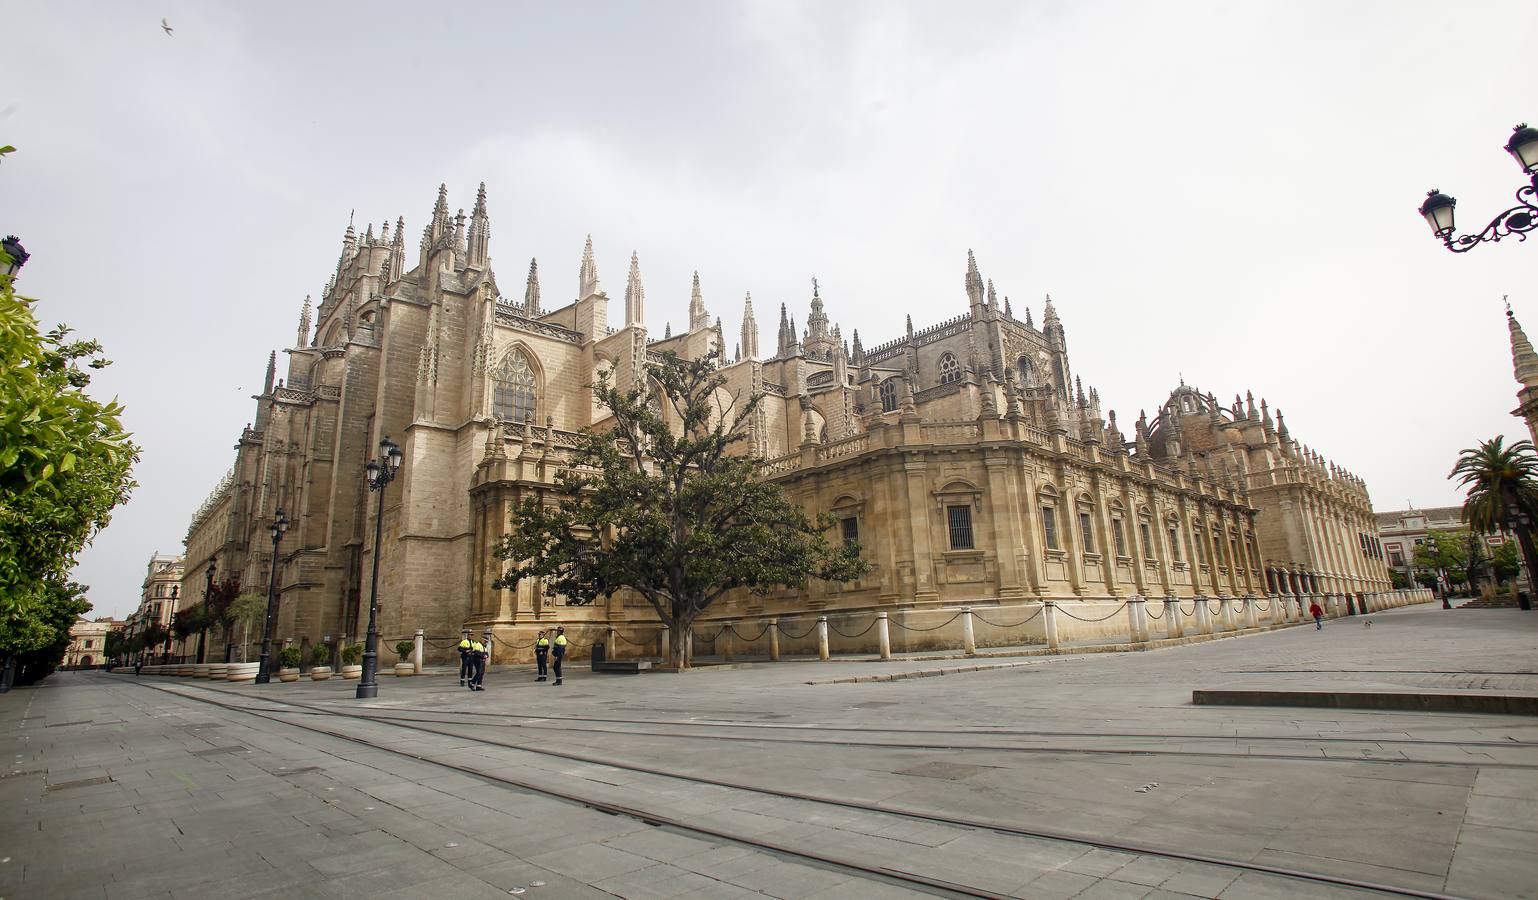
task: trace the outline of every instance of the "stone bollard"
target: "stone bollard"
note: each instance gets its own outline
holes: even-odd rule
[[[694,658],[694,636],[692,626],[686,633],[684,640],[682,649],[683,659],[682,663],[687,666],[693,664]]]
[[[970,608],[964,608],[961,613],[963,636],[963,650],[968,657],[976,654],[976,646],[972,612]]]
[[[493,633],[489,628],[483,632],[483,643],[487,655],[486,666],[489,670],[493,663]]]
[[[819,660],[825,661],[830,659],[827,616],[819,616],[817,621],[818,651]]]
[[[663,664],[667,664],[671,662],[670,628],[666,625],[661,625],[659,632],[659,656]]]
[[[877,615],[878,638],[880,658],[884,660],[892,659],[888,617],[888,613],[882,612]]]
[[[1147,638],[1146,630],[1141,617],[1144,602],[1142,598],[1134,596],[1127,601],[1127,609],[1129,625],[1129,633],[1130,641],[1134,643],[1146,642]]]
[[[732,642],[733,632],[729,625],[723,624],[718,634],[718,639],[719,643],[718,647],[719,653],[723,662],[730,662],[732,659]]]
[[[415,629],[413,641],[414,642],[413,657],[414,674],[419,676],[423,674],[424,666],[424,652],[425,634],[424,629]]]
[[[1282,624],[1284,614],[1282,605],[1283,601],[1281,596],[1277,594],[1269,594],[1270,617],[1272,626]]]
[[[613,659],[617,657],[617,631],[611,624],[606,630],[605,643],[605,653],[606,659]]]
[[[769,638],[769,655],[770,661],[776,662],[781,660],[778,624],[777,618],[773,618],[768,620],[767,630]]]
[[[1220,598],[1220,617],[1222,624],[1224,630],[1231,632],[1237,630],[1236,622],[1233,607],[1233,598],[1223,594]]]
[[[1257,609],[1256,604],[1258,598],[1254,595],[1247,595],[1244,599],[1245,612],[1244,616],[1245,628],[1253,630],[1258,628]]]
[[[1198,633],[1210,636],[1213,632],[1210,610],[1206,596],[1198,595],[1195,599],[1196,606],[1195,611],[1196,626]]]
[[[1047,600],[1043,602],[1043,614],[1045,635],[1049,649],[1058,650],[1060,645],[1056,617],[1056,605],[1054,601]],[[970,625],[970,616],[967,621]]]
[[[1164,599],[1164,610],[1167,636],[1172,639],[1183,637],[1184,628],[1180,618],[1179,600],[1171,594]]]

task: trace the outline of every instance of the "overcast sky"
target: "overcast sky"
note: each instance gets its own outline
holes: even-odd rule
[[[652,329],[685,323],[691,270],[735,342],[744,291],[753,291],[763,346],[772,348],[781,301],[804,323],[814,274],[833,320],[871,345],[900,335],[905,311],[921,326],[966,311],[963,277],[967,248],[1021,317],[1050,293],[1064,321],[1075,369],[1126,422],[1161,403],[1181,376],[1224,400],[1250,389],[1284,411],[1294,436],[1365,477],[1379,510],[1457,501],[1446,475],[1459,449],[1499,433],[1521,438],[1501,295],[1538,329],[1538,247],[1507,242],[1454,256],[1435,242],[1415,209],[1431,186],[1458,197],[1461,226],[1483,227],[1522,182],[1503,145],[1515,123],[1538,116],[1538,96],[1517,65],[1536,34],[1538,5],[1530,2],[1137,2],[879,3],[223,4],[168,1],[7,4],[0,140],[19,149],[0,169],[0,232],[19,234],[32,255],[20,282],[46,324],[63,321],[104,342],[115,365],[95,377],[93,392],[121,398],[143,453],[135,496],[84,554],[77,572],[101,615],[131,612],[151,552],[180,552],[190,516],[230,465],[270,351],[291,345],[304,295],[319,294],[334,267],[351,209],[361,226],[405,215],[412,255],[441,181],[467,210],[480,180],[489,188],[493,258],[504,292],[519,295],[530,256],[539,258],[547,307],[572,298],[584,236],[592,233],[603,284],[618,302],[630,252],[639,251]]]

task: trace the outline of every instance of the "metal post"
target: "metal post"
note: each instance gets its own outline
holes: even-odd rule
[[[817,621],[818,649],[819,660],[825,661],[830,659],[827,616],[819,616]]]
[[[964,608],[961,614],[963,629],[963,651],[968,656],[976,655],[976,645],[972,611],[968,608]]]
[[[888,617],[888,613],[880,612],[877,616],[878,637],[880,658],[884,660],[892,659]]]
[[[275,588],[278,565],[278,546],[287,523],[281,507],[276,510],[271,530],[273,548],[266,610],[258,673],[255,679],[256,684],[270,684],[270,667],[271,637],[276,615],[276,599]]]
[[[382,548],[382,524],[384,497],[384,487],[382,483],[378,489],[379,498],[377,506],[376,525],[373,552],[370,592],[369,614],[360,680],[354,699],[367,699],[377,697],[376,669],[377,665],[377,592],[380,560]]]
[[[773,618],[768,620],[767,630],[769,635],[769,647],[770,661],[780,661],[780,648],[778,624],[777,618]]]
[[[1059,649],[1059,641],[1056,617],[1056,605],[1054,601],[1048,600],[1043,602],[1043,614],[1045,635],[1049,649],[1055,650]]]
[[[414,638],[413,661],[415,675],[422,675],[424,667],[424,652],[425,634],[424,629],[415,629]]]

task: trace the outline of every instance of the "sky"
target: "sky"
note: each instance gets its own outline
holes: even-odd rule
[[[230,465],[271,350],[292,346],[304,297],[324,290],[348,226],[406,218],[412,254],[442,181],[454,206],[468,209],[484,180],[492,219],[491,255],[505,293],[519,295],[530,258],[539,258],[546,307],[572,299],[584,239],[591,233],[603,286],[619,299],[631,252],[639,253],[651,330],[686,322],[691,272],[734,342],[745,292],[752,291],[763,346],[772,347],[781,302],[804,324],[814,275],[833,321],[871,346],[899,336],[907,312],[918,327],[963,313],[966,251],[1022,318],[1050,293],[1064,323],[1074,368],[1125,424],[1162,403],[1181,377],[1226,401],[1247,389],[1284,411],[1293,436],[1365,478],[1378,510],[1456,503],[1447,475],[1459,450],[1498,434],[1521,438],[1502,297],[1538,329],[1538,247],[1507,241],[1458,255],[1444,251],[1415,210],[1433,186],[1459,198],[1460,230],[1482,228],[1525,182],[1503,145],[1516,123],[1538,117],[1538,97],[1513,63],[1538,31],[1538,5],[1530,2],[1032,2],[242,3],[118,1],[7,4],[7,78],[0,82],[0,142],[19,148],[0,167],[0,232],[18,234],[32,255],[18,282],[46,326],[62,321],[103,342],[114,365],[94,376],[93,394],[120,399],[142,453],[134,496],[83,554],[76,571],[100,616],[133,610],[151,553],[180,553],[190,517]]]

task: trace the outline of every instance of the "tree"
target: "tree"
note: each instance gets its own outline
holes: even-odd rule
[[[166,629],[158,624],[150,623],[139,635],[142,641],[141,649],[151,656],[155,654],[156,650],[162,648],[168,641],[170,634]],[[163,650],[167,655],[169,653]]]
[[[1405,589],[1411,587],[1411,581],[1405,574],[1396,569],[1390,569],[1389,571],[1393,587],[1397,590]]]
[[[242,626],[241,661],[245,662],[250,640],[250,630],[253,623],[265,617],[267,602],[264,596],[251,592],[239,595],[231,601],[224,613],[224,622],[231,626],[238,624]]]
[[[207,631],[216,626],[224,627],[226,620],[226,613],[231,604],[240,593],[240,576],[236,574],[221,581],[216,580],[211,583],[202,603],[195,607],[198,611],[191,619],[198,626],[193,633],[199,634],[199,660],[204,657],[203,649],[207,636]],[[187,614],[182,612],[178,618]]]
[[[602,373],[593,389],[598,399],[613,412],[613,427],[601,433],[586,432],[574,457],[558,479],[562,495],[552,503],[540,497],[526,497],[517,510],[512,531],[497,545],[496,556],[513,564],[494,584],[510,589],[526,578],[538,579],[547,594],[565,595],[568,604],[583,605],[628,589],[645,598],[669,630],[673,661],[685,669],[685,641],[694,620],[730,589],[765,592],[777,587],[803,587],[810,578],[841,581],[858,577],[869,569],[855,544],[830,545],[823,535],[834,523],[826,513],[813,521],[777,486],[758,479],[756,460],[728,452],[742,441],[762,396],[729,395],[713,354],[695,361],[669,353],[648,369],[654,387],[619,390]]]
[[[7,658],[7,668],[15,683],[24,685],[34,683],[50,674],[63,658],[70,642],[70,629],[92,606],[83,596],[87,588],[77,583],[59,580],[50,580],[44,583],[41,593],[24,608],[0,614],[0,650]]]
[[[1490,566],[1496,579],[1501,582],[1506,582],[1512,580],[1521,572],[1521,560],[1517,543],[1508,541],[1500,545],[1490,556]]]
[[[104,640],[104,655],[109,660],[122,661],[126,656],[126,642],[123,632],[116,630],[109,630]]]
[[[1462,516],[1472,530],[1486,534],[1498,531],[1516,534],[1531,584],[1538,569],[1538,554],[1535,550],[1531,530],[1534,523],[1538,523],[1538,455],[1530,441],[1521,440],[1506,448],[1500,435],[1480,443],[1477,448],[1463,450],[1449,477],[1458,480],[1459,486],[1467,489]]]
[[[1413,561],[1415,568],[1432,573],[1430,587],[1440,580],[1449,583],[1460,583],[1466,579],[1468,556],[1467,545],[1457,534],[1438,530],[1430,530],[1421,543],[1415,546]]]
[[[32,312],[33,300],[16,295],[12,276],[0,276],[0,614],[11,615],[39,602],[55,602],[76,555],[107,522],[112,508],[126,501],[134,484],[129,475],[138,453],[118,421],[122,410],[116,402],[100,403],[84,393],[90,377],[80,366],[97,369],[107,365],[97,341],[69,341],[70,328],[60,326],[43,335]],[[0,249],[0,263],[10,260]]]

